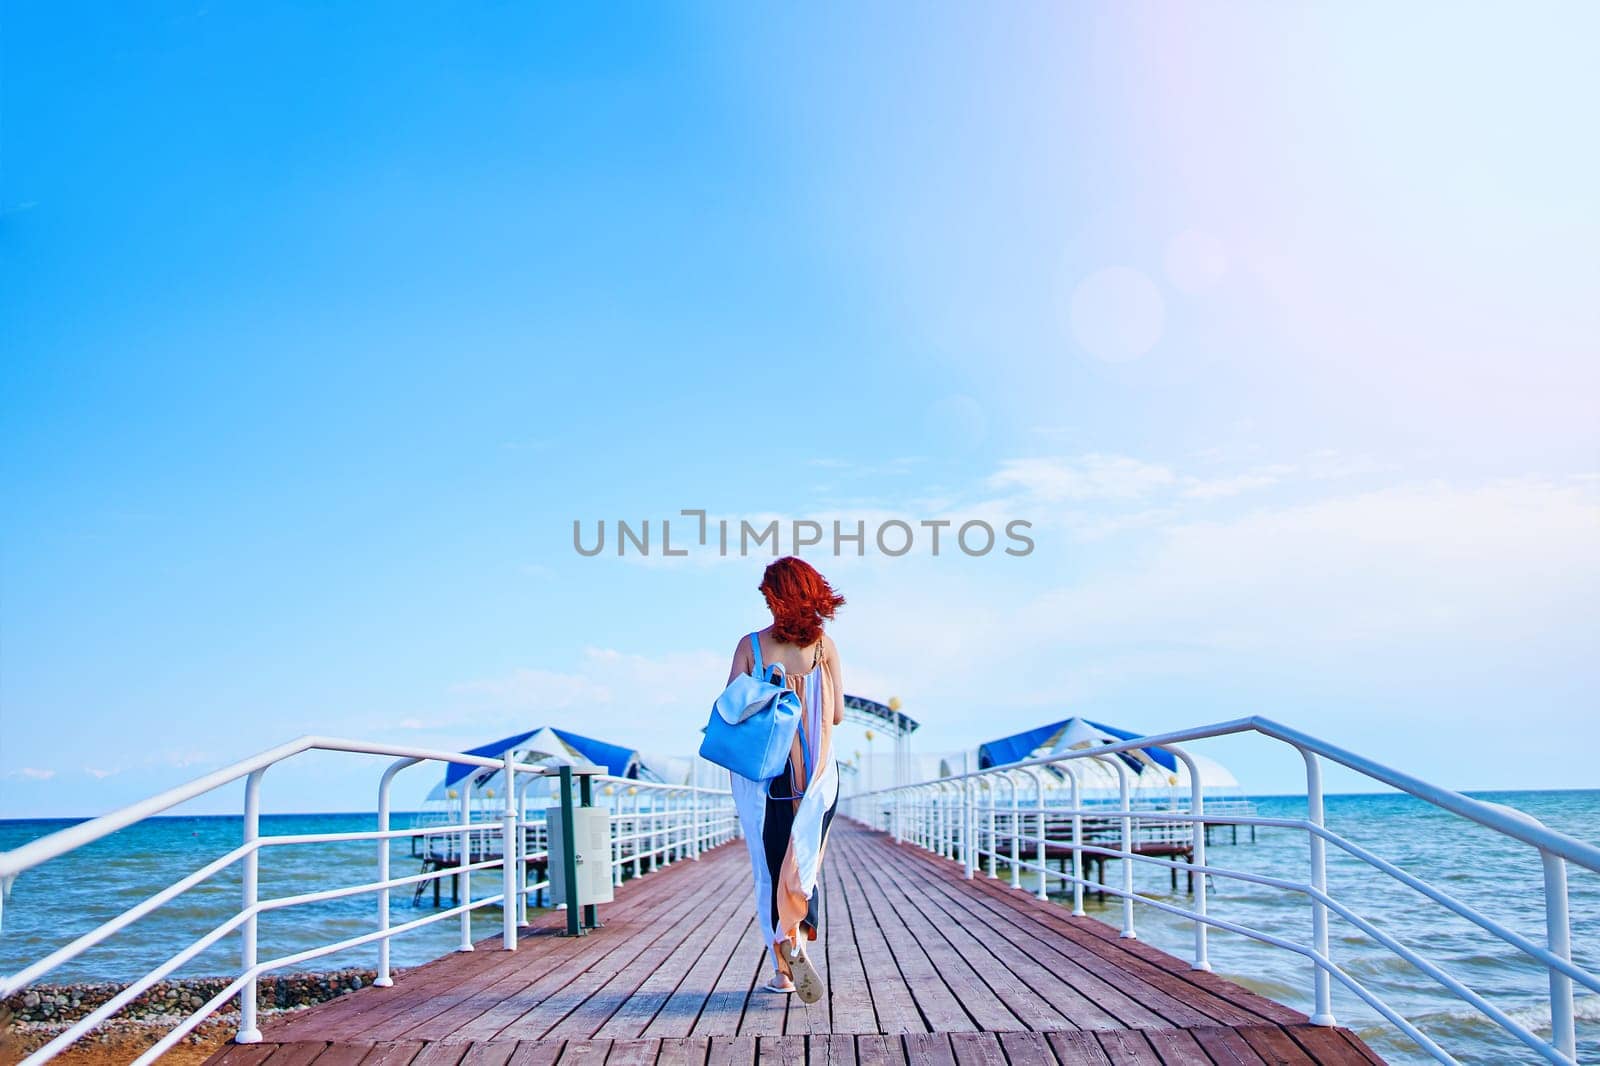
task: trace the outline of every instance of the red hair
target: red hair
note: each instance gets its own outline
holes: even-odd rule
[[[759,587],[774,618],[773,636],[781,642],[803,646],[814,644],[822,635],[822,623],[833,618],[837,609],[845,603],[844,597],[835,592],[824,577],[812,566],[799,558],[791,556],[778,559],[767,567]]]

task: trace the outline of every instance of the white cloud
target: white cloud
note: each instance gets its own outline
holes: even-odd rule
[[[1137,499],[1175,484],[1177,477],[1171,469],[1123,456],[1092,453],[1073,459],[1042,457],[1006,460],[988,480],[989,488],[1002,491],[1019,490],[1031,497],[1048,502],[1084,500],[1124,500]]]
[[[1204,500],[1234,497],[1241,494],[1274,486],[1279,483],[1279,477],[1272,474],[1259,473],[1238,475],[1214,479],[1187,479],[1182,495],[1187,498]]]
[[[587,676],[535,669],[518,669],[500,677],[468,681],[455,686],[453,691],[459,694],[479,698],[490,705],[512,709],[560,709],[583,704],[610,700],[610,689],[605,685]]]
[[[457,703],[425,718],[409,718],[401,726],[459,734],[462,730],[513,731],[553,724],[609,740],[670,752],[685,751],[724,681],[733,649],[722,651],[696,650],[649,656],[608,648],[588,647],[570,670],[520,668],[498,677],[468,681],[451,688]]]
[[[22,767],[15,770],[6,772],[5,777],[18,777],[30,780],[48,780],[56,776],[56,771],[52,769],[29,767]]]
[[[152,757],[149,761],[159,761],[176,768],[185,768],[196,765],[220,762],[220,758],[216,753],[201,750],[189,749],[175,749]]]
[[[1097,641],[1167,639],[1218,646],[1305,651],[1304,642],[1364,642],[1446,635],[1474,641],[1531,632],[1554,623],[1556,607],[1580,608],[1600,580],[1600,508],[1589,494],[1555,482],[1523,479],[1464,489],[1443,483],[1401,487],[1260,511],[1226,521],[1182,521],[1163,530],[1157,547],[1140,564],[1051,592],[1034,611],[1056,634]]]
[[[104,779],[115,775],[121,772],[120,768],[112,769],[105,769],[85,766],[84,772],[97,779]]]
[[[1592,484],[1530,478],[1473,485],[1428,482],[1299,502],[1278,502],[1243,513],[1202,520],[1179,511],[1146,511],[1137,537],[1107,530],[1104,545],[1080,539],[1063,573],[1024,568],[1038,591],[998,590],[988,574],[946,574],[938,583],[906,586],[883,580],[853,599],[844,646],[848,684],[870,694],[898,694],[927,728],[927,742],[952,747],[1026,726],[1072,706],[1136,715],[1130,725],[1175,724],[1252,712],[1296,717],[1334,685],[1351,698],[1348,715],[1422,729],[1437,721],[1438,705],[1408,712],[1393,707],[1419,684],[1467,713],[1483,714],[1495,701],[1475,695],[1480,686],[1512,686],[1526,677],[1519,714],[1555,722],[1577,696],[1531,692],[1541,680],[1593,692],[1592,649],[1600,640],[1592,604],[1600,600],[1600,505]],[[1231,705],[1221,716],[1172,704],[1172,685],[1179,680],[1198,702],[1216,707],[1240,691],[1273,692],[1273,705]]]

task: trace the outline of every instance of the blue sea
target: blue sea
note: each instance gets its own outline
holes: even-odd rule
[[[0,968],[9,973],[109,918],[241,841],[239,817],[151,818],[19,878],[6,902],[0,942]],[[1401,795],[1329,796],[1328,826],[1541,943],[1544,938],[1541,869],[1535,852]],[[1547,974],[1497,939],[1330,847],[1329,890],[1361,913],[1536,1029],[1548,1032]],[[1533,1062],[1533,1056],[1427,977],[1333,916],[1332,950],[1336,960],[1466,1063]],[[232,869],[50,975],[56,981],[128,980],[141,974],[238,910],[239,873]],[[376,843],[266,848],[259,869],[262,899],[374,879]],[[1216,971],[1302,1010],[1311,1009],[1311,965],[1301,957],[1233,934],[1213,931],[1210,954]],[[332,901],[263,916],[260,930],[263,960],[375,929],[375,895]],[[1304,898],[1237,881],[1216,879],[1210,892],[1212,914],[1305,943],[1311,934]],[[1310,856],[1304,835],[1289,830],[1259,829],[1253,844],[1244,830],[1235,846],[1223,828],[1210,845],[1212,865],[1293,878],[1304,878]],[[1590,841],[1600,840],[1600,790],[1477,794],[1524,810],[1556,829]],[[1570,869],[1572,931],[1576,957],[1591,970],[1600,970],[1600,876]],[[1335,1014],[1393,1063],[1430,1061],[1352,994],[1335,984]],[[395,966],[417,965],[455,949],[459,924],[453,917],[394,940],[392,956]],[[372,814],[263,815],[263,835],[371,830],[377,827]],[[1135,912],[1139,937],[1185,958],[1192,944],[1191,925],[1148,906]],[[1600,1063],[1600,996],[1579,994],[1580,1059]],[[192,976],[236,972],[238,938],[228,938],[179,971]],[[71,823],[62,820],[0,821],[0,849],[9,849]],[[1174,896],[1165,871],[1141,867],[1135,886],[1145,894],[1187,905],[1182,879]],[[314,968],[373,967],[377,948],[373,945],[321,959]],[[408,890],[397,890],[390,904],[395,925],[431,912],[431,896],[414,907]],[[1304,798],[1257,798],[1263,817],[1302,817]],[[407,840],[390,844],[395,875],[420,871]],[[1120,921],[1120,904],[1088,896],[1088,910],[1114,924]],[[475,917],[475,939],[499,929],[499,909],[486,908]],[[498,892],[497,872],[475,877],[475,896]]]

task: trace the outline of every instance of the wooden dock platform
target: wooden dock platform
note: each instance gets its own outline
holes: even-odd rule
[[[742,840],[627,883],[601,912],[603,927],[580,939],[561,936],[563,918],[551,913],[526,928],[518,951],[502,951],[498,938],[399,974],[391,988],[368,988],[308,1009],[266,1019],[260,1044],[231,1045],[214,1055],[207,1066],[745,1066],[787,1063],[1037,1066],[1266,1066],[1283,1063],[1367,1064],[1382,1061],[1348,1030],[1310,1025],[1304,1015],[1138,941],[1121,940],[1114,929],[980,876],[967,882],[957,866],[843,819],[833,826],[823,881],[823,930],[811,953],[827,979],[828,995],[814,1005],[760,989],[771,968],[753,925],[749,862]]]

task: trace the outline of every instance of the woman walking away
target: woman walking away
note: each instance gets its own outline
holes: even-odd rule
[[[753,865],[758,926],[771,950],[775,973],[765,988],[774,992],[796,992],[808,1004],[820,999],[824,991],[820,974],[807,956],[806,944],[818,938],[820,870],[827,832],[837,803],[839,778],[831,747],[831,730],[843,720],[844,701],[837,649],[822,628],[844,602],[815,568],[798,558],[785,556],[767,567],[759,587],[773,616],[773,624],[742,639],[734,653],[729,681],[743,673],[760,674],[774,664],[783,665],[786,683],[800,698],[802,714],[786,772],[766,783],[731,774],[732,791]]]

